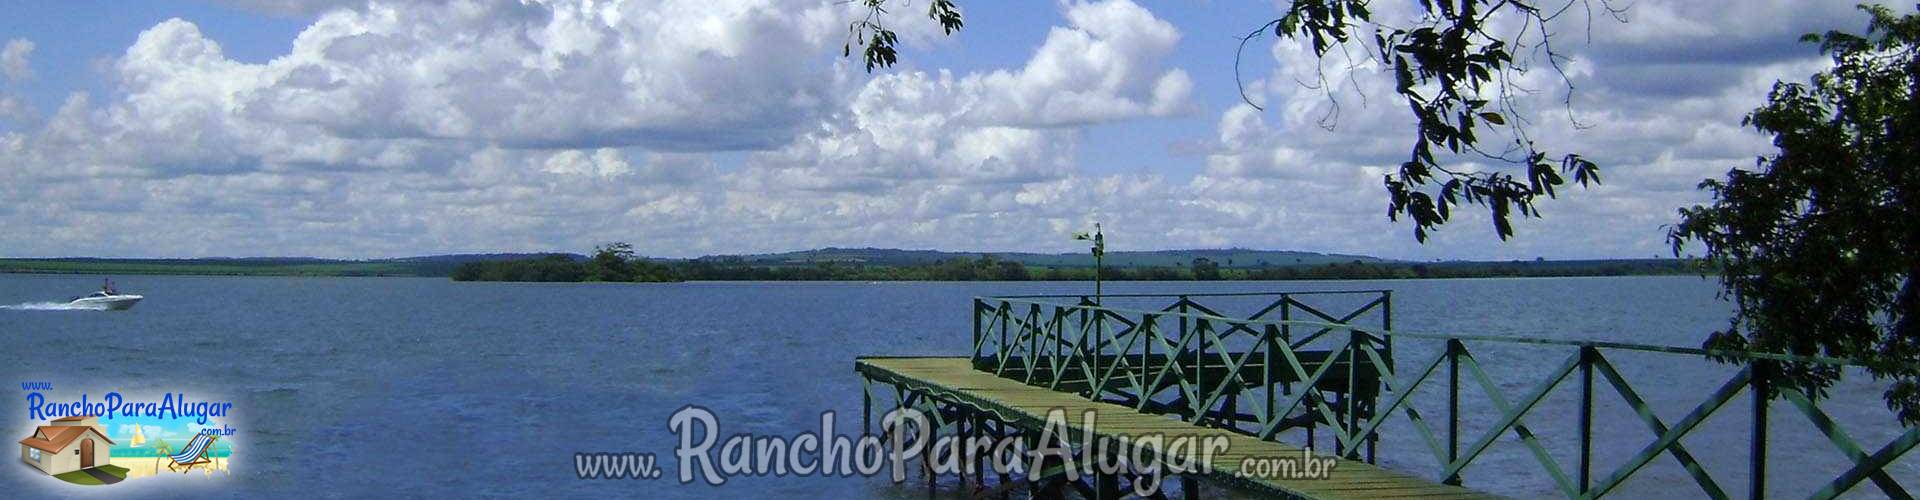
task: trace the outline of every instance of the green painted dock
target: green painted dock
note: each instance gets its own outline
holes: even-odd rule
[[[1302,457],[1302,449],[1287,444],[1255,438],[1226,430],[1197,426],[1165,416],[1148,414],[1117,404],[1092,401],[1074,394],[1037,387],[975,369],[967,357],[898,358],[894,357],[868,357],[857,359],[854,370],[869,381],[902,387],[950,403],[976,408],[1012,425],[1038,430],[1049,411],[1059,409],[1076,416],[1068,420],[1075,439],[1081,436],[1078,415],[1090,411],[1096,414],[1094,434],[1111,438],[1157,433],[1170,439],[1180,436],[1204,437],[1215,436],[1227,439],[1231,446],[1211,462],[1206,478],[1280,496],[1320,499],[1425,498],[1455,499],[1496,497],[1458,486],[1445,485],[1355,460],[1340,460],[1325,479],[1275,479],[1242,477],[1239,467],[1246,457]]]
[[[1534,491],[1553,491],[1572,499],[1690,493],[1684,485],[1627,485],[1648,468],[1679,468],[1705,498],[1800,496],[1822,500],[1877,491],[1890,498],[1912,498],[1894,464],[1920,445],[1920,427],[1902,426],[1879,446],[1860,441],[1822,408],[1820,393],[1776,386],[1783,363],[1858,370],[1858,361],[1811,356],[1547,338],[1395,331],[1390,289],[1332,291],[1177,294],[1036,295],[974,298],[969,357],[867,357],[856,360],[867,414],[873,415],[876,388],[892,393],[894,406],[921,411],[933,433],[969,438],[1020,439],[1089,448],[1082,441],[1116,441],[1129,436],[1191,437],[1228,445],[1198,473],[1180,475],[1179,491],[1197,499],[1195,481],[1221,482],[1276,496],[1304,498],[1480,498],[1474,469],[1497,443],[1518,444],[1540,467]],[[1786,485],[1768,483],[1769,410],[1784,399],[1851,464],[1828,480]],[[1664,362],[1743,364],[1689,408],[1683,400],[1662,415],[1609,360],[1617,354]],[[1031,496],[1119,497],[1118,483],[1150,485],[1153,478],[1119,472],[1080,480],[1043,465],[1049,473],[1027,482],[998,473],[997,491],[1025,485]],[[1723,431],[1746,430],[1745,468],[1704,466],[1684,440],[1706,429]],[[1398,436],[1426,445],[1436,466],[1414,472],[1379,468],[1375,447],[1389,419]],[[1240,474],[1246,458],[1301,458],[1302,448],[1339,460],[1330,474],[1256,477]],[[1595,402],[1609,398],[1631,410],[1645,429],[1595,429]],[[1065,411],[1070,435],[1034,438],[1054,409]],[[1569,420],[1572,436],[1545,441],[1529,423]],[[1638,447],[1638,452],[1623,460],[1595,461],[1595,443]],[[1498,383],[1483,366],[1525,367],[1523,380]],[[960,480],[980,493],[993,479],[961,469]],[[1468,414],[1491,415],[1492,426],[1468,429],[1460,425]],[[1752,398],[1748,413],[1721,411],[1742,394]],[[1078,424],[1087,411],[1097,416],[1091,439]],[[1554,395],[1574,398],[1569,406],[1542,403]],[[1423,387],[1429,389],[1422,409],[1412,402]],[[1720,447],[1702,452],[1724,455],[1741,451]],[[930,489],[940,467],[927,465]]]

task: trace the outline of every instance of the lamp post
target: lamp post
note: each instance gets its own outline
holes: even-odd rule
[[[1073,235],[1075,240],[1089,240],[1093,242],[1091,249],[1092,254],[1095,260],[1095,296],[1094,301],[1097,306],[1101,303],[1102,291],[1102,274],[1104,250],[1104,238],[1100,223],[1096,222],[1094,232],[1090,235],[1084,232]]]

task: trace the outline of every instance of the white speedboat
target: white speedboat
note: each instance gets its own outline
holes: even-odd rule
[[[140,295],[113,293],[103,290],[84,296],[74,298],[69,304],[69,306],[109,310],[124,310],[130,308],[145,297]]]
[[[111,280],[106,280],[103,285],[102,289],[91,294],[72,298],[68,305],[72,307],[105,310],[124,310],[130,308],[145,297],[140,295],[120,293],[112,287]]]

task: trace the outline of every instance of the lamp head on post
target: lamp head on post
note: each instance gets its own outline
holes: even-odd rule
[[[1091,235],[1084,232],[1074,234],[1074,240],[1092,240],[1091,252],[1095,260],[1095,292],[1094,303],[1099,305],[1102,294],[1102,274],[1104,251],[1104,237],[1100,222],[1094,222],[1095,230]]]

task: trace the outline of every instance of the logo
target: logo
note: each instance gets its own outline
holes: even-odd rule
[[[1076,482],[1082,477],[1127,477],[1133,494],[1142,497],[1165,496],[1161,489],[1167,475],[1213,474],[1218,464],[1238,464],[1232,475],[1240,479],[1328,480],[1339,459],[1314,455],[1310,447],[1298,450],[1298,456],[1268,456],[1242,451],[1235,454],[1230,438],[1217,434],[1147,431],[1111,436],[1098,434],[1095,411],[1082,411],[1076,431],[1065,408],[1050,409],[1040,429],[997,436],[939,433],[929,415],[913,408],[895,408],[880,419],[880,434],[846,435],[836,431],[837,415],[831,410],[820,413],[820,428],[786,436],[723,432],[716,415],[707,408],[689,405],[672,414],[667,427],[680,438],[672,456],[680,468],[670,475],[659,455],[649,452],[576,452],[573,466],[581,480],[676,480],[681,484],[702,483],[720,487],[736,476],[802,476],[843,477],[884,475],[896,483],[905,482],[910,468],[930,474],[982,478],[990,474],[1001,478],[1001,488],[1012,487],[1009,478],[1022,476],[1027,484],[1036,484],[1054,473]]]
[[[184,391],[134,395],[117,392],[57,392],[51,382],[22,382],[26,425],[18,442],[21,461],[32,470],[69,483],[85,485],[115,484],[138,478],[197,475],[209,478],[230,475],[229,464],[235,449],[235,430],[229,423],[235,406],[230,402],[197,398]]]

